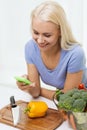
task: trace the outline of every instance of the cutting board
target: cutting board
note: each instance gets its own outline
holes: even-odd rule
[[[20,122],[16,125],[18,126],[14,126],[13,124],[13,120],[12,117],[11,108],[10,104],[6,106],[0,110],[0,122],[4,123],[11,126],[18,128],[22,130],[55,130],[63,121],[62,114],[57,110],[50,108],[48,108],[46,116],[38,118],[34,118],[34,119],[29,118],[27,114],[24,114],[24,109],[26,108],[27,104],[27,102],[19,100],[20,101],[16,101],[16,105],[17,104],[20,106],[21,110],[21,117]]]

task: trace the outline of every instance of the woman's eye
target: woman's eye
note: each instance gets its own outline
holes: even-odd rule
[[[51,37],[51,35],[43,35],[46,37]]]
[[[36,32],[32,32],[37,35],[40,33]]]
[[[40,34],[38,32],[33,30],[33,33],[37,35]]]
[[[43,34],[44,37],[48,37],[48,38],[52,36],[49,34]],[[37,31],[34,31],[32,32],[36,35],[40,35],[39,34]]]

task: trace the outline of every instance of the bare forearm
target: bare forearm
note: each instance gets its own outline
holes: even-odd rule
[[[55,90],[50,90],[43,88],[41,88],[41,90],[40,95],[51,100],[53,99],[53,96],[55,92]]]
[[[29,92],[32,96],[32,97],[36,98],[39,97],[40,93],[40,89],[38,88],[34,88],[33,90],[29,90]]]

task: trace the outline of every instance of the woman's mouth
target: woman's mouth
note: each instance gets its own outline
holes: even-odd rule
[[[39,44],[37,45],[41,48],[45,48],[49,45],[47,44]]]

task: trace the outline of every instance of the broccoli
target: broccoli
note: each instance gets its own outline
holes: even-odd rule
[[[72,109],[72,107],[74,100],[72,97],[68,97],[70,98],[66,98],[61,102],[60,100],[58,104],[59,108],[65,108],[63,109],[68,110]]]
[[[58,89],[57,88],[56,95],[56,99],[59,101],[61,95],[64,94],[63,92]]]
[[[78,99],[81,98],[81,94],[79,92],[75,92],[72,96],[74,99]]]
[[[86,110],[87,102],[87,91],[83,90],[80,90],[76,88],[73,89],[63,94],[60,94],[58,100],[58,107],[59,109],[63,109],[67,111],[80,112],[84,112]]]
[[[62,94],[62,96],[60,93],[59,97],[59,101],[63,101],[67,98],[68,98],[70,97],[66,94]]]
[[[73,107],[72,111],[77,112],[83,112],[86,106],[86,102],[82,99],[78,99],[74,101],[76,102],[73,103]]]
[[[73,96],[74,93],[78,92],[78,90],[79,89],[75,88],[71,90],[70,90],[64,94],[68,95],[66,96]]]
[[[83,97],[81,98],[87,102],[87,92],[85,91],[86,92],[82,92],[81,96]]]

